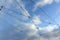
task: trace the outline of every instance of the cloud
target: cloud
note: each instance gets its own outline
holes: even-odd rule
[[[41,24],[43,22],[41,21],[39,16],[33,16],[32,20],[34,24]]]
[[[55,38],[56,40],[59,39],[59,36],[60,34],[59,33],[56,33],[57,31],[60,31],[55,29],[59,29],[59,27],[57,25],[49,25],[44,27],[39,27],[39,30],[37,29],[37,26],[34,24],[32,23],[19,22],[19,21],[16,21],[17,24],[16,28],[17,28],[17,30],[15,30],[16,33],[22,33],[23,34],[24,33],[24,36],[22,35],[22,37],[20,36],[20,38],[21,40],[25,40],[26,39],[26,40],[40,40],[41,39],[41,40],[47,40],[50,39],[50,40],[54,40]],[[14,33],[14,35],[18,35]],[[55,30],[55,32],[53,32]],[[18,34],[21,35],[21,34]],[[18,25],[19,24],[19,26]],[[16,24],[15,24],[16,25]],[[22,32],[21,31],[22,31]],[[24,38],[24,39],[23,39]]]
[[[14,25],[13,23],[14,28],[11,29],[10,27],[8,30],[9,31],[7,35],[10,36],[7,38],[9,38],[13,40],[41,40],[39,39],[44,40],[48,40],[48,38],[51,40],[57,39],[55,40],[59,39],[59,37],[60,33],[59,35],[60,30],[59,32],[56,31],[59,31],[55,29],[59,29],[57,25],[50,25],[43,27],[39,27],[39,29],[37,29],[37,26],[33,23],[30,22],[28,23],[23,22],[17,19],[18,20],[15,19]],[[52,31],[56,30],[55,31],[55,32]],[[36,17],[35,15],[34,17]],[[38,16],[38,18],[39,18],[39,17]],[[32,20],[31,19],[31,21],[32,21]],[[10,35],[8,35],[8,34],[9,34]],[[10,39],[8,39],[8,40],[9,40]]]
[[[60,0],[41,0],[43,1],[36,2],[36,4],[34,6],[33,12],[34,11],[40,6],[41,8],[41,6],[45,6],[45,5],[49,4],[49,5],[53,3],[53,2],[60,3]]]
[[[44,39],[45,38],[45,39],[49,39],[49,40],[58,40],[60,36],[60,34],[59,34],[60,32],[59,32],[59,27],[57,25],[48,25],[47,27],[44,27],[44,28],[40,28],[39,34],[41,35],[41,37]],[[48,27],[48,28],[47,28]],[[57,32],[58,31],[58,32]]]
[[[38,27],[34,24],[29,22],[30,23],[27,23],[17,20],[16,19],[14,23],[16,23],[12,25],[14,26],[10,26],[7,30],[6,28],[7,31],[4,32],[8,32],[6,34],[7,38],[6,36],[7,40],[41,40],[39,39],[43,40],[47,40],[49,38],[51,40],[52,37],[52,40],[56,38],[56,39],[60,39],[59,38],[60,33],[59,35],[60,30],[58,33],[54,32],[51,32],[56,29],[60,29],[57,27],[55,26],[57,25],[50,25],[43,27],[44,28],[39,27],[40,29],[35,28]],[[50,32],[50,30],[51,30],[51,31]],[[57,30],[57,31],[58,31],[59,30]],[[7,37],[7,35],[8,35],[8,36]],[[51,35],[53,36],[50,36]],[[5,39],[4,38],[4,40],[5,40]]]
[[[52,0],[41,0],[43,1],[36,2],[36,5],[35,3],[33,11],[35,11],[39,6],[43,6],[49,4],[50,4],[54,1]]]
[[[36,24],[41,24],[42,22],[39,16],[33,16],[31,21],[33,21],[33,23],[30,22],[29,23],[25,23],[25,22],[20,21],[20,20],[14,18],[15,20],[14,23],[13,22],[11,23],[11,20],[10,20],[10,23],[13,25],[14,25],[9,27],[8,29],[6,29],[7,31],[4,32],[8,32],[6,34],[7,37],[5,37],[7,40],[48,40],[48,37],[50,40],[55,40],[56,39],[56,40],[59,40],[60,37],[60,34],[59,33],[60,33],[60,31],[59,31],[60,29],[59,27],[57,27],[57,25],[49,25],[44,27],[39,27],[39,29],[38,30]],[[21,6],[19,8],[24,16],[25,15],[27,17],[31,15],[28,13],[28,11],[25,9],[25,6],[23,5],[23,3],[21,3],[21,1],[18,1],[19,5]],[[47,3],[50,4],[52,2],[48,3],[49,1],[48,0],[44,1],[44,3],[48,4]],[[56,31],[54,32],[54,30]],[[13,19],[13,17],[12,18]],[[8,36],[7,35],[8,35]],[[4,40],[5,40],[5,39]]]
[[[36,24],[41,24],[41,21],[39,16],[33,16],[31,21],[33,21],[33,23],[30,22],[29,23],[22,22],[17,20],[15,26],[17,29],[12,30],[16,32],[12,35],[14,38],[11,39],[16,39],[18,37],[18,40],[20,39],[20,40],[40,40],[41,39],[41,40],[48,40],[48,37],[50,40],[54,40],[56,38],[56,39],[59,39],[59,36],[57,35],[57,37],[54,36],[59,33],[53,32],[55,29],[58,29],[57,25],[49,25],[44,27],[39,27],[39,29],[38,30]],[[21,1],[18,1],[18,2],[20,6],[19,6],[19,9],[20,9],[23,15],[25,15],[26,17],[30,16],[30,14],[28,13],[28,11],[25,9],[25,6],[23,5],[23,3],[21,3]],[[39,5],[42,4],[42,5],[51,4],[52,3],[52,0],[51,1],[50,0],[48,1],[48,0],[45,1],[42,1],[41,3],[39,2],[36,4],[37,6],[36,7],[38,7]],[[57,30],[58,31],[58,30]],[[14,35],[14,36],[13,36]],[[17,36],[18,35],[18,36]]]
[[[19,8],[23,15],[23,16],[27,17],[30,16],[29,12],[26,10],[24,5],[22,1],[20,0],[15,0],[19,3],[17,5],[19,6],[16,8]]]
[[[21,31],[21,29],[22,27],[22,32],[21,33],[23,34],[24,32],[25,34],[21,36],[23,37],[20,36],[20,39],[21,37],[22,39],[19,40],[22,40],[23,39],[23,40],[28,39],[26,40],[31,39],[31,37],[35,35],[36,38],[37,36],[37,31],[39,30],[37,30],[35,25],[31,23],[25,23],[21,24],[20,22],[20,26],[17,31],[14,31],[18,33]],[[16,35],[17,35],[17,34],[13,34]],[[22,35],[20,34],[19,34],[20,35]],[[25,35],[25,38],[24,36]],[[34,39],[33,38],[33,40],[34,40]],[[24,37],[24,39],[23,38]]]
[[[57,25],[48,25],[48,26],[41,28],[38,29],[46,31],[51,32],[55,29],[58,29]]]

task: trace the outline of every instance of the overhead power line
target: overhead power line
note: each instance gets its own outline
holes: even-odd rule
[[[57,25],[60,25],[53,19],[52,19],[44,9],[40,8],[41,11],[44,12],[45,15],[52,21]],[[30,0],[34,3],[36,3],[32,0]]]

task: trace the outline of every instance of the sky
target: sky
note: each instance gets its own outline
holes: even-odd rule
[[[1,8],[0,13],[0,40],[59,40],[60,38],[60,0],[0,0],[0,10]]]

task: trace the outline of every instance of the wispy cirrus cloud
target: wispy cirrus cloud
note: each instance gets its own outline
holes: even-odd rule
[[[39,24],[43,21],[41,21],[39,16],[33,16],[31,21],[33,21],[33,23],[29,23],[31,22],[27,23],[23,22],[23,24],[21,21],[19,22],[20,21],[16,22],[15,26],[17,23],[17,26],[16,26],[18,30],[16,31],[15,29],[15,31],[17,34],[14,33],[15,36],[14,37],[17,35],[19,34],[17,33],[20,33],[18,37],[19,39],[20,37],[20,40],[41,40],[39,39],[44,40],[46,40],[51,39],[49,40],[59,39],[59,35],[58,37],[59,34],[52,31],[59,28],[56,26],[58,25],[49,25],[42,28],[40,26],[38,30],[36,24]],[[19,5],[20,5],[19,9],[21,10],[22,14],[26,16],[26,17],[30,16],[27,10],[26,10],[24,5],[22,5],[24,4],[20,2],[22,1],[18,1]],[[41,3],[43,7],[45,5],[47,4],[50,4],[54,1],[50,0],[52,1],[48,0],[50,1],[47,0],[46,1],[42,1],[40,4],[40,2],[36,4],[37,6],[35,7],[38,7]],[[58,34],[56,38],[55,35],[57,34]],[[22,33],[22,37],[21,35]],[[18,26],[18,24],[19,24],[19,25]],[[21,29],[21,30],[20,31],[20,29]],[[58,30],[57,29],[57,31],[58,31]],[[23,39],[23,38],[24,38],[25,39]]]
[[[49,4],[49,5],[53,3],[53,2],[60,3],[60,0],[41,0],[43,1],[36,2],[36,4],[34,6],[33,12],[34,11],[40,6],[44,6],[48,4]]]
[[[8,35],[8,37],[5,37],[5,38],[8,38],[7,40],[16,40],[17,39],[17,40],[47,40],[50,39],[50,40],[59,40],[60,37],[60,34],[59,33],[60,33],[60,31],[59,32],[60,28],[57,25],[49,25],[42,28],[42,27],[39,27],[39,29],[38,30],[36,24],[41,24],[42,21],[41,21],[39,16],[33,16],[31,21],[33,21],[34,23],[31,23],[29,22],[29,23],[22,22],[20,20],[17,19],[14,19],[13,16],[12,19],[14,19],[12,22],[12,23],[11,23],[11,19],[10,19],[10,23],[13,24],[13,26],[14,28],[11,27],[11,28],[8,29],[8,32],[6,30],[7,34],[6,35]],[[28,12],[25,8],[24,6],[23,3],[21,3],[21,1],[18,1],[19,4],[18,6],[20,5],[19,9],[20,9],[21,12],[22,12],[23,15],[25,15],[25,18],[31,15]],[[48,1],[49,0],[43,1],[44,3],[43,4],[45,4],[46,3],[47,4],[48,3],[48,4],[51,4],[51,2]],[[56,29],[59,29],[54,32],[51,32]],[[41,4],[38,3],[39,5],[37,7]],[[15,29],[15,27],[17,28]],[[57,36],[55,37],[55,36]],[[4,39],[4,40],[6,40]],[[49,2],[49,3],[48,2]],[[9,21],[9,20],[8,20]],[[15,21],[14,20],[15,20]],[[27,20],[28,21],[28,20]],[[13,22],[14,21],[14,22]],[[58,32],[57,31],[58,31]],[[8,34],[9,34],[9,35]],[[10,38],[10,39],[9,39]]]
[[[43,1],[36,2],[36,4],[34,6],[33,12],[34,11],[40,6],[44,6],[48,4],[50,4],[54,1],[52,0],[41,0]]]
[[[29,12],[26,10],[24,5],[22,1],[20,0],[16,0],[18,7],[16,8],[19,8],[23,15],[23,16],[27,17],[30,16]]]

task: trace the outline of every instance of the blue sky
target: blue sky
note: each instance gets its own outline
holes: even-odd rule
[[[54,20],[58,21],[56,19],[58,18],[59,15],[58,10],[59,10],[60,5],[59,5],[60,3],[57,3],[53,1],[53,3],[50,4],[47,4],[43,6],[40,6],[36,9],[36,11],[34,12],[32,10],[33,9],[33,5],[34,5],[35,1],[33,0],[33,1],[30,1],[30,0],[29,1],[23,0],[24,4],[26,5],[26,8],[31,15],[40,15],[41,16],[41,20],[45,21],[44,20],[50,20],[51,22],[53,22],[52,24],[54,24],[55,21]],[[41,9],[43,9],[45,11],[44,13]],[[45,14],[46,11],[47,15]],[[51,17],[51,19],[49,17]],[[47,18],[47,19],[44,18]],[[42,8],[40,9],[40,8]],[[49,15],[47,16],[47,15]],[[50,16],[48,17],[48,16]],[[53,19],[51,20],[51,19]],[[58,20],[60,20],[58,19]],[[33,1],[34,1],[34,2]],[[59,23],[60,24],[60,23]]]
[[[1,8],[0,13],[0,40],[49,40],[47,39],[52,40],[59,40],[60,36],[60,26],[59,28],[60,24],[60,0],[0,0],[0,10]],[[3,6],[2,10],[1,7],[1,6]]]

